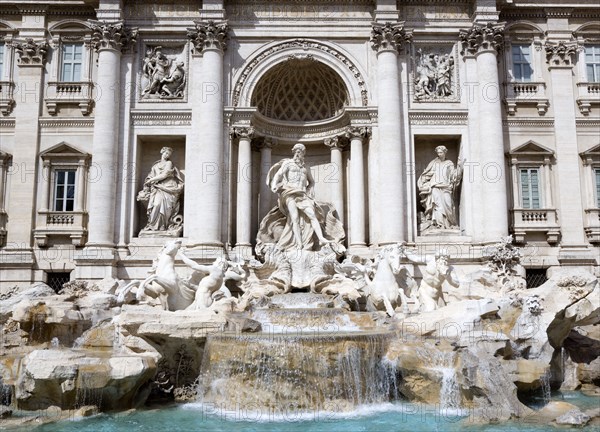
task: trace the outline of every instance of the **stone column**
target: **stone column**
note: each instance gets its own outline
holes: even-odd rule
[[[86,162],[80,161],[78,165],[76,174],[77,182],[75,193],[76,193],[75,202],[75,211],[79,212],[83,211],[84,207],[85,194],[86,174]]]
[[[478,164],[475,169],[481,171],[482,179],[479,211],[485,210],[485,228],[481,240],[485,242],[496,242],[508,233],[507,190],[507,177],[502,122],[499,77],[498,73],[497,52],[501,49],[503,42],[503,25],[489,23],[485,26],[475,25],[470,29],[461,31],[460,36],[463,43],[463,54],[474,55],[476,59],[477,69],[477,77],[479,88],[477,92],[478,102],[479,142],[475,144],[479,149],[479,157]]]
[[[188,171],[186,185],[186,195],[196,198],[186,200],[184,235],[189,237],[189,246],[222,247],[223,191],[223,156],[224,152],[223,133],[223,54],[227,44],[228,24],[224,22],[196,22],[195,27],[188,30],[188,36],[193,44],[195,57],[202,56],[200,73],[194,69],[194,81],[192,85],[194,89],[194,103],[192,109],[192,139],[187,145],[186,160],[195,165],[196,169]],[[194,61],[195,67],[200,62]]]
[[[231,134],[238,139],[237,198],[236,227],[236,248],[238,255],[249,259],[251,255],[251,222],[252,192],[252,163],[251,141],[255,130],[251,127],[234,127]]]
[[[50,168],[50,162],[44,159],[42,169],[42,175],[41,186],[40,211],[47,211],[53,208],[49,202],[50,190],[52,183],[52,174]]]
[[[380,200],[378,204],[380,215],[380,224],[386,228],[381,231],[380,244],[387,244],[399,242],[405,240],[404,216],[407,210],[404,205],[405,197],[404,177],[406,174],[402,154],[403,147],[402,142],[400,90],[400,79],[398,61],[398,56],[406,42],[411,40],[412,35],[404,30],[403,23],[374,23],[370,42],[377,53],[377,81],[379,144],[379,151],[381,155],[379,176]]]
[[[555,113],[554,118],[554,128],[556,147],[558,186],[558,207],[561,233],[561,249],[559,253],[559,259],[560,263],[576,262],[588,253],[584,227],[584,209],[582,196],[578,188],[573,188],[573,184],[580,185],[580,166],[577,142],[575,99],[572,74],[573,60],[577,51],[577,44],[560,42],[558,43],[547,43],[545,48],[552,84],[552,99]]]
[[[77,264],[75,278],[80,279],[99,279],[116,276],[115,226],[116,218],[117,175],[116,170],[118,166],[119,124],[120,102],[121,54],[135,43],[138,29],[127,29],[121,21],[89,21],[92,28],[92,45],[98,54],[97,62],[98,66],[96,90],[97,94],[94,112],[93,150],[92,162],[95,173],[95,181],[89,183],[89,204],[88,241],[84,250],[76,254],[75,259]]]
[[[346,133],[350,140],[350,160],[349,187],[350,191],[349,195],[350,199],[349,220],[349,245],[354,248],[366,246],[365,223],[365,184],[364,171],[363,148],[363,140],[369,133],[369,128],[363,127],[349,127]]]
[[[88,246],[92,246],[98,249],[114,249],[114,232],[116,201],[116,185],[117,151],[119,132],[120,74],[121,69],[120,64],[122,50],[126,49],[135,42],[137,30],[126,29],[122,22],[91,22],[93,31],[92,42],[94,47],[98,53],[97,87],[99,94],[95,104],[95,116],[93,138],[93,162],[94,168],[97,172],[96,181],[90,183],[89,228],[89,237]],[[107,251],[107,258],[111,253]]]
[[[0,218],[5,209],[5,195],[6,197],[5,188],[5,173],[7,166],[7,161],[8,157],[7,154],[0,151]],[[4,228],[0,224],[0,229]],[[0,245],[2,245],[1,241]]]
[[[476,87],[477,79],[477,69],[476,60],[473,55],[464,55],[463,59],[465,63],[465,77],[462,86],[464,90],[463,96],[468,109],[468,139],[461,143],[463,155],[465,159],[461,194],[460,213],[460,226],[466,235],[471,236],[474,242],[482,242],[484,237],[485,224],[483,220],[484,213],[473,207],[478,202],[481,195],[480,187],[482,180],[481,171],[477,168],[479,159],[479,127],[478,94],[479,88]]]
[[[259,145],[260,153],[260,187],[259,191],[260,195],[259,200],[259,224],[262,220],[271,209],[271,205],[270,204],[273,193],[267,183],[267,176],[272,164],[272,148],[274,144],[273,140],[265,137]]]
[[[332,202],[338,214],[340,221],[344,224],[344,193],[342,149],[345,144],[340,137],[332,137],[324,140],[324,144],[331,149],[330,162],[333,169],[333,172],[331,176],[327,176],[325,181],[331,185],[332,195]]]
[[[15,96],[16,104],[14,111],[15,122],[14,137],[15,146],[13,152],[9,199],[6,204],[8,217],[7,227],[7,241],[3,262],[8,265],[15,263],[22,267],[26,264],[33,264],[32,245],[32,233],[35,227],[37,207],[36,202],[36,189],[43,194],[44,183],[37,171],[39,148],[39,119],[43,97],[43,78],[48,44],[44,41],[37,41],[29,38],[14,45],[18,56],[18,92]],[[23,269],[17,279],[26,280],[31,277],[30,269]],[[13,277],[4,272],[4,281],[10,281]],[[45,18],[41,16],[42,26]]]

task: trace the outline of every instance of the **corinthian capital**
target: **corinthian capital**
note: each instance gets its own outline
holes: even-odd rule
[[[232,127],[230,132],[232,136],[240,138],[252,139],[254,135],[254,131],[255,133],[254,127],[250,126],[242,126],[240,127]]]
[[[476,24],[469,29],[459,31],[459,37],[462,43],[462,49],[461,53],[464,55],[473,55],[479,52],[492,50],[498,52],[502,49],[504,38],[504,23],[488,23],[484,26]]]
[[[370,41],[373,49],[379,52],[389,50],[399,52],[405,43],[411,42],[412,38],[412,32],[404,30],[404,22],[398,23],[385,22],[387,23],[373,23]]]
[[[576,43],[566,43],[562,41],[556,43],[546,42],[545,47],[547,61],[550,67],[556,66],[569,67],[574,66],[572,61],[573,57],[576,53],[578,48]]]
[[[346,129],[345,136],[350,139],[355,138],[364,138],[370,135],[371,131],[371,127],[358,127],[350,126]]]
[[[187,35],[194,46],[195,53],[201,53],[208,49],[216,49],[221,51],[225,51],[227,47],[229,26],[228,26],[227,22],[199,21],[195,23],[195,28],[189,28]]]
[[[92,46],[98,51],[106,49],[111,49],[120,51],[124,51],[135,43],[138,31],[137,28],[126,28],[123,22],[118,22],[110,23],[103,21],[94,21],[90,20],[89,22],[92,28]]]
[[[46,41],[36,42],[31,38],[27,38],[25,42],[23,43],[18,42],[13,45],[16,52],[19,54],[18,65],[36,65],[43,66],[46,60],[46,54],[48,49],[48,45]]]
[[[324,140],[324,144],[332,150],[335,149],[341,149],[345,147],[346,143],[342,136],[333,136],[335,137],[327,138]]]

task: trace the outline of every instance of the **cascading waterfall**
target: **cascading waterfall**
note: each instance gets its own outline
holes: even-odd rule
[[[550,403],[551,395],[551,387],[550,383],[551,375],[551,371],[548,369],[541,377],[541,386],[543,394],[544,402],[546,404]]]
[[[442,368],[442,383],[440,393],[440,405],[442,409],[446,409],[453,408],[451,409],[459,408],[461,404],[460,390],[457,378],[456,370],[452,366],[447,368]]]
[[[80,370],[76,382],[76,391],[74,407],[79,408],[85,406],[93,406],[102,407],[103,397],[103,387],[98,385],[98,377],[96,372],[88,372],[84,370]]]
[[[205,349],[200,378],[199,396],[202,402],[216,404],[223,409],[259,411],[265,410],[285,412],[290,410],[301,411],[314,410],[337,411],[349,410],[358,405],[385,402],[399,398],[395,369],[384,358],[391,332],[372,331],[304,334],[245,334],[225,333],[209,336]]]

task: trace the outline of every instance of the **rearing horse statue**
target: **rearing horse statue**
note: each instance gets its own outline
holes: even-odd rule
[[[151,271],[152,274],[142,281],[133,281],[126,285],[118,291],[118,301],[123,302],[126,296],[133,288],[137,287],[136,298],[139,301],[143,300],[146,295],[159,299],[164,310],[176,311],[188,308],[194,301],[197,287],[190,286],[179,276],[175,270],[175,258],[181,246],[181,240],[174,240],[169,242],[163,247],[154,263],[153,267]]]

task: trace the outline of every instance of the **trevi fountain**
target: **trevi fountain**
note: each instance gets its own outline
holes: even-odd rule
[[[600,430],[600,149],[598,141],[600,62],[599,6],[592,1],[436,0],[264,1],[224,0],[76,0],[54,1],[0,0],[0,430],[43,431],[497,431]]]
[[[168,159],[172,152],[167,146],[161,150],[162,159],[154,165],[137,197],[148,204],[146,232],[158,231],[165,237],[164,245],[144,280],[105,279],[93,284],[77,280],[64,284],[58,294],[44,284],[4,295],[0,304],[3,328],[1,370],[4,426],[29,429],[41,423],[40,430],[134,430],[145,423],[157,431],[159,423],[176,430],[242,430],[253,423],[262,430],[488,430],[488,425],[508,424],[521,430],[547,430],[548,425],[598,425],[597,324],[600,320],[600,285],[596,277],[584,271],[559,271],[538,288],[527,288],[520,263],[522,253],[510,235],[485,249],[485,261],[468,273],[454,268],[449,252],[441,248],[434,254],[422,254],[403,243],[385,246],[371,259],[349,254],[344,247],[345,231],[332,204],[315,200],[310,167],[305,164],[306,147],[298,142],[291,156],[271,166],[265,182],[277,198],[277,205],[262,220],[256,241],[256,258],[247,260],[222,255],[204,266],[190,258],[176,235],[179,225],[179,197],[184,186],[177,167]],[[445,159],[444,146],[418,179],[428,223],[434,229],[452,228],[455,220],[452,190],[461,180],[460,167]],[[569,393],[558,402],[552,392],[559,389],[581,389],[581,396]],[[420,280],[416,280],[403,264],[418,263],[422,267]],[[584,402],[582,409],[569,402],[569,396]],[[91,416],[90,420],[68,424],[69,421]]]

